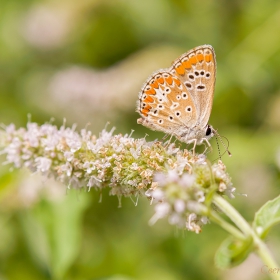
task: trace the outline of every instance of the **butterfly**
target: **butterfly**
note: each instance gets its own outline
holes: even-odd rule
[[[142,116],[137,120],[137,124],[141,124],[153,130],[161,131],[174,136],[181,141],[189,144],[193,143],[193,150],[195,150],[195,146],[201,144],[205,141],[210,148],[211,146],[208,140],[215,135],[216,131],[208,123],[212,108],[216,76],[216,62],[215,53],[213,47],[209,45],[203,45],[192,49],[182,55],[172,63],[171,68],[161,69],[150,76],[140,91],[136,111]]]

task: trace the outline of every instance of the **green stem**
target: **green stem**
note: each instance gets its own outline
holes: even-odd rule
[[[249,224],[247,222],[236,210],[236,209],[223,198],[219,195],[214,195],[213,200],[214,204],[226,215],[230,218],[235,225],[244,233],[244,235],[248,237],[251,236],[251,228]]]
[[[261,238],[252,230],[252,234],[255,246],[256,253],[257,253],[262,260],[265,266],[266,264],[267,268],[264,272],[268,273],[268,269],[279,269],[279,265],[277,264],[268,248]],[[272,279],[276,280],[280,280],[280,275],[278,270],[278,273],[269,273],[269,275]]]
[[[237,212],[235,208],[230,205],[226,200],[219,195],[214,195],[213,200],[214,204],[226,215],[230,218],[239,229],[243,232],[246,237],[251,237],[255,246],[255,250],[256,252],[262,260],[264,264],[268,268],[264,271],[268,274],[268,269],[275,269],[279,268],[271,253],[268,249],[266,245],[260,237],[256,233],[241,215]],[[276,280],[280,280],[280,273],[269,273],[270,278]],[[226,229],[225,227],[222,228]]]
[[[245,240],[246,238],[237,228],[226,221],[220,216],[218,215],[216,211],[210,210],[205,206],[203,205],[199,205],[200,208],[198,212],[203,215],[207,216],[213,221],[219,225],[228,232],[230,233],[238,239]]]
[[[214,222],[219,225],[225,230],[230,233],[235,237],[238,239],[243,240],[247,239],[246,238],[238,229],[226,221],[218,215],[215,211],[211,211],[209,214],[210,219]]]

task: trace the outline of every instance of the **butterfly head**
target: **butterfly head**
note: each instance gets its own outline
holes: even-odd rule
[[[212,126],[207,124],[205,127],[201,128],[196,127],[192,128],[187,128],[181,135],[177,136],[179,139],[179,140],[188,144],[194,143],[196,145],[200,145],[205,141],[210,147],[210,143],[207,141],[210,139],[214,136],[216,131],[214,130]]]
[[[216,132],[211,125],[207,124],[207,125],[204,131],[205,131],[205,137],[207,140],[211,138],[215,135]]]

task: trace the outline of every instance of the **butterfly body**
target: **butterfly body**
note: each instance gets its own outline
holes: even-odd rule
[[[213,98],[216,74],[216,63],[214,49],[208,45],[204,45],[191,50],[175,60],[170,68],[160,70],[154,73],[147,81],[144,85],[139,94],[139,99],[137,103],[137,111],[140,113],[141,117],[137,122],[153,130],[158,130],[173,135],[183,142],[196,145],[202,144],[204,141],[210,146],[208,141],[214,134],[214,130],[208,123],[212,107]]]

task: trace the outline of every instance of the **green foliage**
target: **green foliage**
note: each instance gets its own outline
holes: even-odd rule
[[[280,196],[279,196],[274,199],[267,202],[256,212],[253,224],[253,226],[258,235],[263,239],[265,238],[272,227],[279,223],[280,223]]]
[[[55,202],[50,202],[44,199],[30,211],[23,211],[19,216],[23,231],[25,240],[32,258],[42,270],[48,271],[52,278],[57,279],[62,279],[64,275],[78,255],[82,237],[81,226],[84,212],[88,203],[88,197],[83,193],[77,193],[77,191],[71,190],[63,199]]]
[[[215,263],[219,268],[226,269],[236,266],[244,261],[252,250],[252,239],[244,240],[238,240],[232,237],[229,237],[225,240],[224,240],[216,253],[215,258]]]

